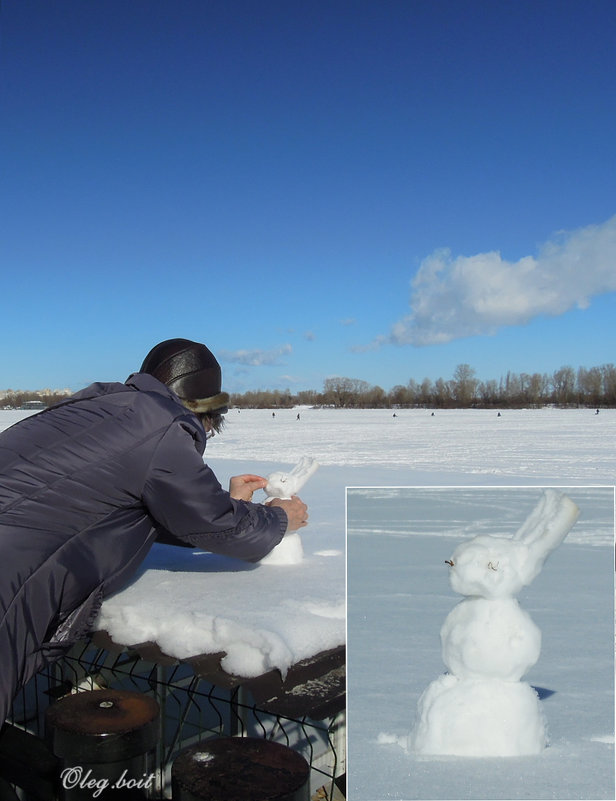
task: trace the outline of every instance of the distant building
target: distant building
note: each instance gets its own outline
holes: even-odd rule
[[[41,410],[47,408],[46,404],[42,401],[38,400],[29,400],[31,401],[26,401],[20,406],[20,410]]]

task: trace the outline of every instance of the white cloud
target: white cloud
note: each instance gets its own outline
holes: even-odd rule
[[[256,349],[252,350],[221,351],[220,356],[222,360],[233,363],[251,366],[276,365],[283,363],[281,360],[286,355],[292,352],[292,347],[289,343],[272,350],[260,350]]]
[[[494,334],[502,326],[521,325],[540,315],[557,316],[575,307],[586,308],[593,296],[616,290],[616,215],[603,224],[593,225],[570,232],[563,232],[543,246],[536,257],[527,256],[514,263],[504,260],[498,252],[483,253],[468,257],[460,256],[454,258],[448,250],[438,250],[423,261],[411,284],[410,313],[394,324],[389,335],[379,337],[373,345],[377,346],[385,343],[423,345],[441,344],[466,336]]]

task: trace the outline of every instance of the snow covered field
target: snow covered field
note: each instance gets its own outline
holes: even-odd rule
[[[593,409],[503,410],[500,418],[494,410],[449,410],[432,412],[424,409],[400,410],[370,410],[303,409],[298,422],[297,409],[277,411],[275,419],[268,410],[229,411],[227,430],[208,445],[211,462],[220,458],[292,463],[306,450],[324,466],[342,465],[347,469],[346,480],[349,484],[413,485],[418,484],[453,484],[532,483],[613,483],[616,479],[616,409],[604,409],[597,415]]]
[[[566,540],[551,556],[533,583],[519,594],[520,603],[542,631],[541,656],[523,679],[539,690],[551,744],[540,755],[520,757],[475,757],[417,756],[408,749],[407,738],[416,718],[418,697],[444,671],[439,633],[447,614],[462,598],[450,589],[446,561],[458,544],[478,534],[512,535],[539,499],[541,490],[529,487],[495,487],[384,489],[350,489],[348,495],[348,666],[349,801],[373,801],[377,799],[608,799],[614,797],[614,699],[613,554],[614,496],[612,487],[575,487],[565,490],[581,509],[580,518]]]
[[[376,485],[533,483],[614,483],[616,479],[616,409],[604,409],[597,415],[593,409],[538,409],[504,410],[499,418],[494,410],[452,410],[434,411],[419,409],[391,411],[387,410],[350,410],[298,408],[276,411],[274,418],[269,410],[229,410],[225,431],[208,443],[207,460],[214,466],[231,461],[253,464],[263,462],[268,465],[293,464],[306,452],[326,467],[344,466],[346,484]],[[18,411],[0,411],[0,430],[31,413]]]
[[[349,801],[415,798],[613,798],[613,490],[594,485],[613,485],[616,479],[616,410],[521,410],[497,412],[484,410],[406,411],[303,409],[229,411],[226,430],[207,444],[206,459],[224,485],[234,474],[289,469],[305,454],[322,464],[301,493],[311,512],[309,526],[300,531],[306,557],[300,566],[249,566],[186,549],[154,547],[137,581],[104,604],[101,623],[121,640],[157,639],[168,652],[184,657],[211,648],[227,650],[226,668],[248,676],[274,665],[284,671],[292,662],[345,641],[345,487],[464,486],[432,498],[440,490],[415,490],[409,507],[388,489],[353,496],[349,537]],[[398,745],[378,745],[378,734],[407,735],[413,722],[418,694],[443,671],[438,633],[447,613],[459,599],[448,587],[445,561],[456,543],[473,532],[511,531],[522,522],[537,498],[538,486],[567,485],[583,513],[578,524],[520,600],[544,634],[541,658],[526,680],[553,693],[544,698],[552,745],[541,757],[479,760],[414,758]],[[23,412],[0,412],[0,429],[27,415]]]

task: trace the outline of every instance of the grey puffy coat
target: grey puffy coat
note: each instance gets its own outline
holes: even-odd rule
[[[121,588],[135,571],[157,538],[251,561],[258,561],[280,541],[288,525],[285,513],[280,509],[231,499],[203,460],[206,439],[202,424],[167,387],[148,374],[135,374],[124,383],[94,384],[56,406],[23,420],[0,434],[0,726],[16,693],[45,662],[56,657],[90,628],[103,598]]]

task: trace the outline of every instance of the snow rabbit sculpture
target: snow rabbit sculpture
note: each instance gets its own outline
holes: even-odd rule
[[[537,506],[511,539],[482,534],[458,546],[449,561],[451,587],[466,597],[450,612],[441,629],[442,657],[449,672],[430,684],[419,700],[417,721],[410,737],[410,745],[419,753],[485,756],[500,756],[534,754],[543,751],[547,742],[544,719],[537,693],[520,679],[539,658],[542,634],[526,611],[521,609],[514,596],[539,574],[548,555],[561,544],[577,519],[580,510],[566,495],[550,489],[545,491]]]
[[[270,474],[267,478],[268,482],[265,488],[265,492],[269,499],[275,498],[288,499],[297,494],[303,486],[319,467],[318,463],[310,457],[304,456],[294,468],[289,472],[278,471]],[[301,538],[297,531],[287,531],[282,540],[268,555],[261,560],[261,564],[289,565],[297,564],[303,560],[303,548]]]

